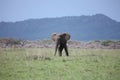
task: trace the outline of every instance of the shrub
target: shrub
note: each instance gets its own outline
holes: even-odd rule
[[[101,45],[106,46],[110,46],[111,42],[112,43],[114,42],[110,40],[106,40],[102,42]]]

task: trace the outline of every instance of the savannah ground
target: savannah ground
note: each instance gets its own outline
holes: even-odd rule
[[[8,48],[4,49],[0,49],[0,80],[119,80],[120,78],[120,49],[71,49],[69,48],[70,57],[66,57],[64,51],[63,52],[63,56],[61,57],[57,56],[53,56],[54,54],[54,49],[52,48],[36,48],[32,49],[28,48],[24,49],[14,49]]]

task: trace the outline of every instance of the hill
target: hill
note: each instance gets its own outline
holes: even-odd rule
[[[0,37],[6,37],[15,38],[31,40],[42,39],[49,39],[52,33],[57,32],[67,32],[71,34],[73,40],[82,40],[86,41],[91,40],[119,40],[120,38],[120,22],[118,22],[112,19],[105,15],[101,14],[95,14],[97,15],[85,16],[86,15],[80,16],[69,16],[63,17],[49,18],[35,19],[31,19],[22,21],[14,22],[0,22]]]

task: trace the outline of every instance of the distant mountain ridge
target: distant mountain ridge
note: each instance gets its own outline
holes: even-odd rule
[[[80,16],[70,16],[62,17],[50,18],[34,19],[30,19],[22,21],[14,22],[0,22],[0,38],[6,37],[24,39],[32,40],[41,39],[49,39],[52,33],[57,32],[67,32],[71,34],[73,40],[86,40],[84,41],[93,40],[120,40],[120,22],[118,22],[110,18],[103,14],[95,14],[97,15],[87,16],[84,15]]]

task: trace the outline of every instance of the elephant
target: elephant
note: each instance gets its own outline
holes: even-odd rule
[[[58,48],[59,56],[62,56],[62,52],[64,48],[66,55],[67,56],[69,56],[67,44],[67,42],[70,38],[71,37],[70,34],[66,33],[60,33],[62,34],[60,34],[56,33],[52,34],[52,39],[55,43],[56,41],[55,52],[54,57],[56,55],[57,51]]]

